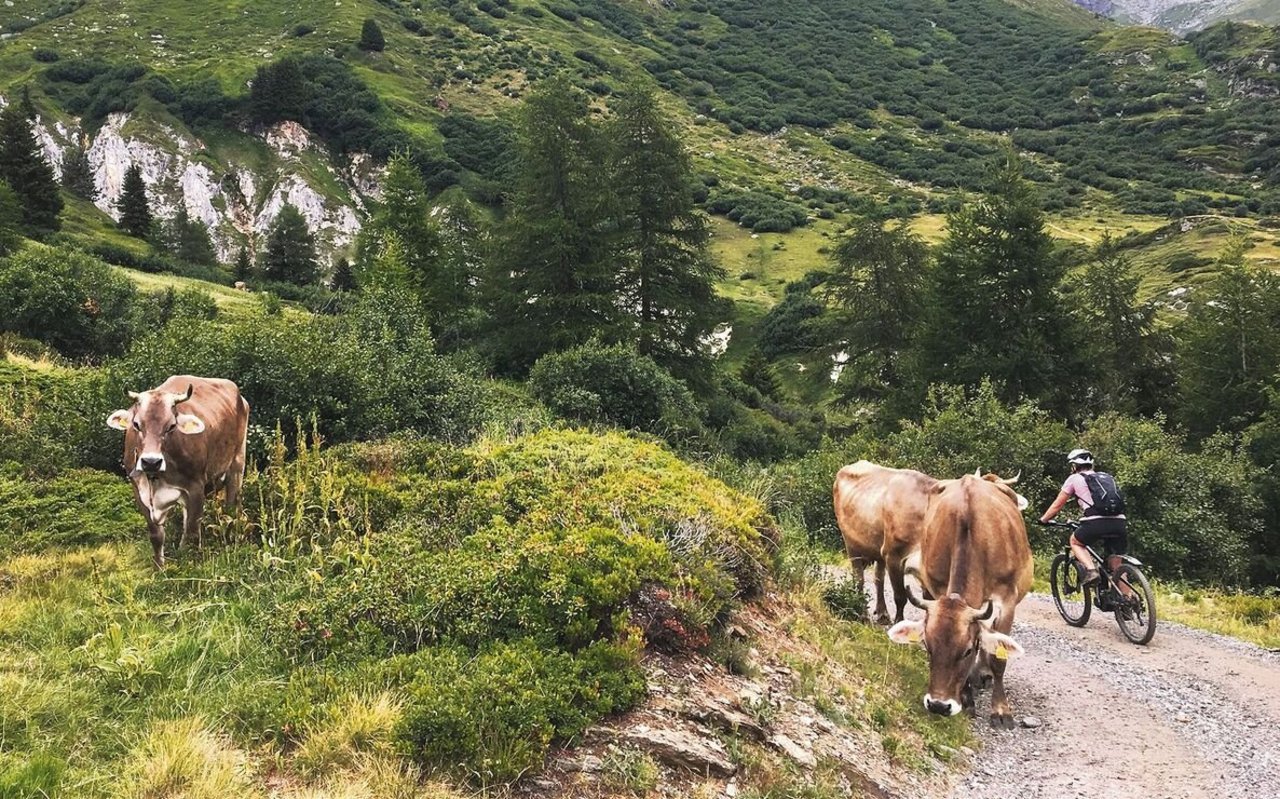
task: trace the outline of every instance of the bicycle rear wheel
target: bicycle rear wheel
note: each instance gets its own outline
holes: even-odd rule
[[[1079,575],[1073,558],[1065,554],[1059,554],[1052,563],[1050,578],[1052,592],[1056,607],[1064,620],[1071,626],[1082,627],[1088,622],[1091,611],[1089,588],[1081,585]]]
[[[1145,645],[1153,638],[1156,627],[1156,612],[1153,592],[1147,579],[1141,570],[1129,564],[1124,564],[1115,572],[1116,586],[1129,587],[1130,595],[1118,602],[1115,614],[1118,625],[1127,639],[1136,644]]]

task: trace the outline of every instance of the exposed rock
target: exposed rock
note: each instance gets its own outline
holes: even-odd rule
[[[654,729],[644,724],[614,732],[613,737],[618,740],[646,750],[668,765],[689,769],[702,774],[721,777],[731,776],[737,772],[737,768],[722,745],[717,741],[688,731],[676,729]]]
[[[1035,716],[1027,715],[1020,720],[1020,725],[1025,728],[1039,728],[1042,724],[1041,720]]]
[[[807,749],[801,746],[784,734],[778,733],[768,738],[768,743],[800,765],[809,768],[817,767],[817,761],[814,755]]]
[[[717,703],[690,707],[684,711],[684,716],[710,726],[733,733],[745,735],[762,742],[766,736],[766,729],[750,716]]]

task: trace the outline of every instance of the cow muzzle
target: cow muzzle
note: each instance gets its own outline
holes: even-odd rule
[[[962,708],[961,703],[953,699],[939,700],[933,698],[930,694],[926,693],[923,702],[927,711],[936,715],[953,716],[961,712]]]
[[[144,454],[139,459],[139,465],[142,471],[149,475],[154,475],[163,472],[166,468],[166,464],[164,456],[160,454]]]

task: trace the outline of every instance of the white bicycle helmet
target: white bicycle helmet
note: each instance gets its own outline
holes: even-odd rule
[[[1067,457],[1067,463],[1075,465],[1088,465],[1092,466],[1094,461],[1093,456],[1088,450],[1082,449],[1075,449],[1070,452]]]

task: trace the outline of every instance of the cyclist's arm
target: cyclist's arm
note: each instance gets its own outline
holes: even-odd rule
[[[1054,501],[1041,517],[1040,521],[1047,522],[1053,519],[1071,499],[1073,495],[1061,490]]]

